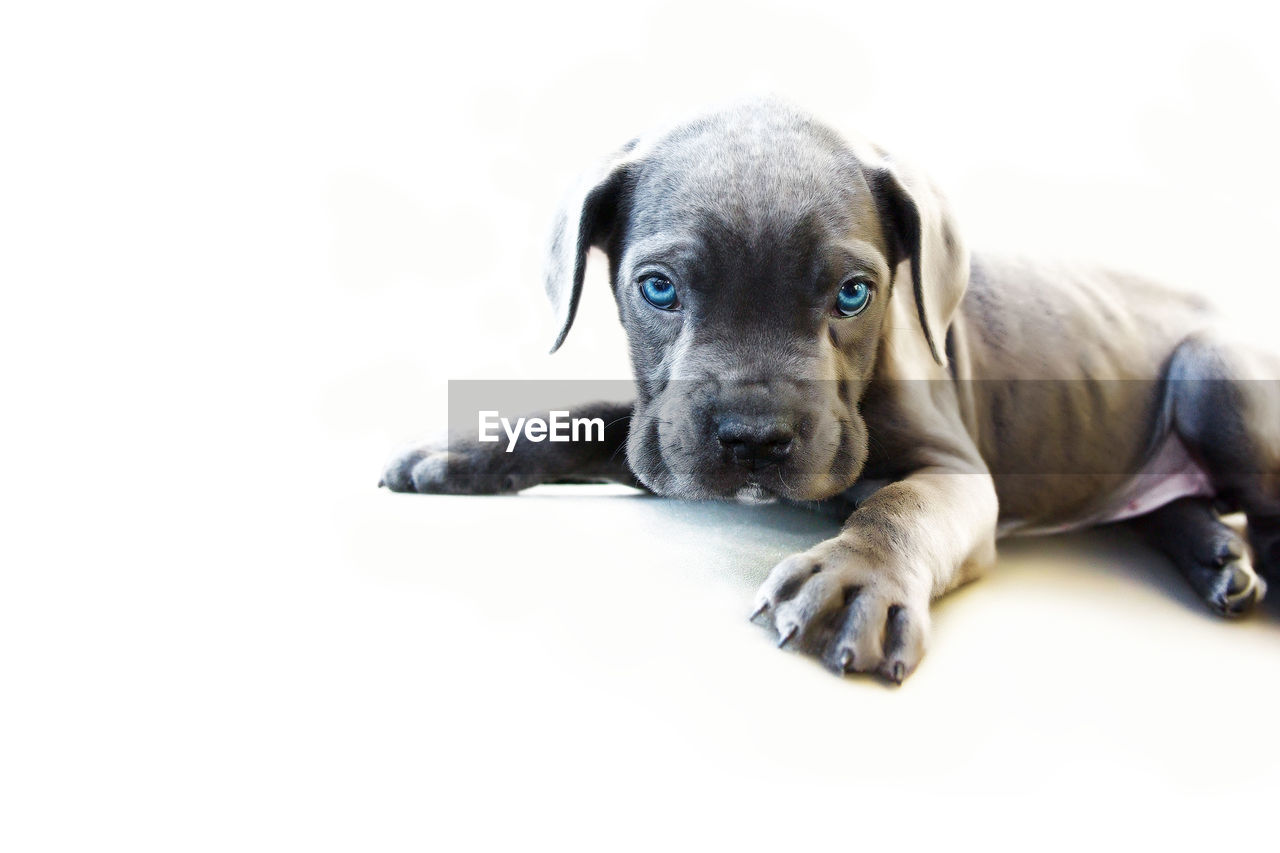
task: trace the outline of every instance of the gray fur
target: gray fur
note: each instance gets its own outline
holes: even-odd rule
[[[1214,330],[1208,306],[1135,277],[970,253],[945,202],[926,178],[864,141],[844,137],[788,105],[753,100],[633,141],[584,177],[557,220],[546,287],[561,323],[557,348],[573,324],[589,247],[605,250],[620,317],[630,342],[638,399],[618,415],[607,446],[533,446],[511,456],[464,442],[418,451],[394,462],[383,480],[394,490],[468,492],[516,490],[543,481],[604,478],[639,483],[656,493],[686,498],[836,502],[851,510],[841,535],[776,566],[757,597],[756,612],[771,619],[784,644],[818,655],[839,671],[876,672],[897,682],[915,669],[927,644],[930,600],[984,572],[994,561],[996,536],[1060,529],[1123,518],[1123,499],[1152,512],[1137,526],[1165,550],[1211,606],[1231,616],[1259,601],[1280,562],[1280,395],[1271,381],[1280,374],[1272,357],[1242,351]],[[873,283],[873,302],[857,317],[837,318],[829,312],[841,283],[856,273]],[[1222,527],[1208,498],[1248,514],[1252,564]],[[673,282],[680,297],[679,310],[661,311],[644,300],[637,282],[655,272]],[[1155,497],[1168,458],[1211,492]]]

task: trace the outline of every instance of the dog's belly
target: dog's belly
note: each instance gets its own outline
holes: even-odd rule
[[[1000,536],[1045,535],[1071,531],[1141,516],[1176,500],[1187,497],[1212,497],[1215,493],[1208,474],[1191,456],[1182,440],[1172,432],[1148,462],[1119,488],[1108,496],[1099,508],[1077,519],[1050,525],[1029,524],[1017,519],[1002,521],[996,533]]]

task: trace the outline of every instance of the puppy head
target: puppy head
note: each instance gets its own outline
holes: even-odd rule
[[[556,349],[572,327],[590,246],[602,248],[609,257],[612,287],[630,346],[638,393],[627,448],[629,464],[641,481],[658,493],[686,498],[817,500],[837,494],[855,482],[867,457],[868,433],[857,406],[887,348],[900,360],[942,364],[942,337],[967,283],[968,260],[941,202],[924,182],[913,182],[877,149],[848,141],[801,113],[773,101],[753,101],[633,142],[584,178],[559,214],[546,287],[562,323]]]

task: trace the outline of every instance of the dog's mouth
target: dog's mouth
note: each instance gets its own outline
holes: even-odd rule
[[[774,410],[766,410],[763,417],[749,412],[717,426],[711,416],[714,402],[684,394],[680,397],[638,401],[628,438],[627,461],[640,481],[656,493],[684,499],[725,500],[749,505],[821,500],[845,490],[858,475],[866,452],[856,418],[839,410],[837,402],[821,403],[783,410],[786,417],[775,418],[793,430],[784,442],[759,426]],[[739,436],[730,430],[739,426],[745,435]]]
[[[728,501],[754,506],[783,502],[820,500],[842,490],[848,484],[815,482],[804,467],[769,466],[748,472],[739,466],[720,464],[718,459],[687,468],[670,465],[671,460],[652,457],[646,458],[653,461],[642,470],[649,476],[640,478],[658,493],[685,499],[706,499]]]
[[[778,496],[772,493],[756,482],[748,482],[739,488],[733,495],[733,499],[739,503],[750,505],[761,505],[774,503],[779,500]]]

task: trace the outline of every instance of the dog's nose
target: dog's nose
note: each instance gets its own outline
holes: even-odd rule
[[[718,441],[735,463],[754,469],[781,463],[791,452],[795,435],[792,425],[784,419],[773,416],[747,416],[735,414],[726,414],[716,417],[714,424]]]

